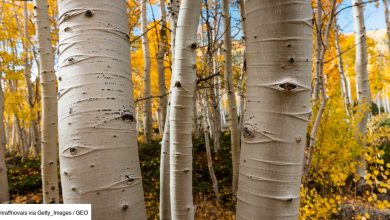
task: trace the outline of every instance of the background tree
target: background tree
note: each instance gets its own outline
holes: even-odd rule
[[[38,44],[40,79],[42,90],[42,141],[42,151],[41,153],[42,157],[41,161],[42,165],[42,173],[43,197],[44,203],[59,203],[59,191],[57,167],[58,167],[58,133],[57,98],[56,77],[54,67],[54,57],[53,50],[51,46],[50,27],[50,22],[48,12],[48,3],[44,0],[35,0],[34,10],[35,10],[37,36],[38,40]]]
[[[180,10],[176,32],[175,55],[173,74],[173,79],[174,85],[171,90],[170,127],[170,191],[172,219],[194,219],[194,211],[192,189],[192,134],[193,98],[195,87],[196,77],[195,70],[196,64],[195,60],[196,56],[195,51],[197,47],[197,31],[202,2],[203,1],[183,0],[180,6]]]

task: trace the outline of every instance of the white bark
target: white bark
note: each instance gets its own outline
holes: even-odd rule
[[[247,87],[246,112],[244,117],[237,210],[237,219],[297,219],[299,211],[299,199],[306,131],[310,109],[310,102],[312,42],[312,27],[311,0],[286,0],[282,1],[268,0],[247,0],[247,23],[248,27],[247,44],[247,70],[248,74]]]
[[[218,204],[220,203],[220,195],[218,187],[218,183],[213,167],[212,153],[211,152],[210,144],[209,127],[206,120],[206,113],[208,106],[206,99],[204,99],[202,111],[202,116],[203,122],[202,120],[203,128],[203,132],[205,140],[206,151],[208,168],[211,180],[212,180],[212,185],[214,193],[215,193],[217,205]]]
[[[82,1],[62,0],[59,4],[59,109],[59,134],[62,190],[65,203],[92,203],[92,220],[146,219],[141,176],[138,155],[135,118],[135,110],[131,77],[129,34],[126,2],[121,0],[86,0]]]
[[[321,100],[320,104],[319,109],[315,118],[313,126],[310,132],[310,136],[308,142],[309,150],[305,168],[304,179],[307,177],[310,170],[312,156],[317,139],[317,132],[321,122],[322,116],[324,112],[328,99],[329,99],[326,92],[326,88],[324,69],[324,58],[326,53],[329,40],[329,36],[335,13],[336,0],[332,0],[332,6],[329,18],[326,27],[324,35],[322,35],[322,30],[319,28],[317,28],[317,42],[317,46],[318,46],[317,50],[316,63],[316,76],[318,77],[316,86],[318,87],[313,89],[319,89],[321,96]],[[317,13],[321,13],[322,8],[318,8]],[[317,23],[318,27],[322,27],[323,26],[318,24]],[[318,7],[322,7],[320,4]]]
[[[152,139],[153,132],[152,127],[152,109],[151,96],[151,65],[150,52],[148,36],[147,19],[147,12],[146,8],[147,0],[141,0],[141,24],[142,44],[144,64],[144,97],[146,98],[144,101],[144,135],[146,143],[150,143]]]
[[[353,102],[352,95],[350,77],[346,76],[347,82],[347,91],[349,99],[350,104],[351,103]]]
[[[165,0],[160,0],[161,23],[160,36],[160,40],[158,48],[157,60],[158,72],[159,95],[160,96],[159,101],[159,105],[158,110],[160,122],[159,124],[160,126],[160,133],[162,134],[163,132],[165,121],[167,106],[166,86],[165,83],[165,65],[164,63],[165,53],[167,49],[167,32],[166,21]]]
[[[24,58],[24,71],[25,81],[27,89],[27,102],[29,106],[32,118],[30,126],[32,132],[29,133],[30,135],[32,146],[35,151],[38,147],[39,149],[39,144],[40,140],[39,135],[38,123],[36,120],[34,113],[34,97],[33,84],[31,80],[31,72],[29,58],[29,45],[28,24],[29,20],[28,19],[28,14],[27,1],[25,1],[24,4],[24,10],[23,8],[24,16],[24,30],[23,28],[24,36],[23,42]]]
[[[320,73],[322,66],[321,68],[321,63],[320,59],[322,46],[322,24],[323,26],[322,19],[322,15],[323,11],[322,6],[322,0],[316,0],[316,8],[315,12],[316,16],[315,15],[316,37],[316,57],[315,72],[313,84],[313,94],[312,99],[313,101],[318,100],[319,100],[320,89],[322,85],[321,84]]]
[[[195,51],[197,46],[196,39],[202,1],[198,0],[182,0],[176,33],[175,56],[173,74],[173,78],[174,85],[172,89],[171,99],[170,120],[170,139],[171,143],[170,150],[170,190],[172,219],[177,220],[181,220],[194,219],[194,211],[192,191],[192,129],[193,103],[193,99],[196,82],[196,76],[195,72],[196,64],[196,56]]]
[[[349,88],[345,74],[344,67],[344,65],[342,57],[342,52],[339,40],[339,29],[336,21],[335,20],[334,24],[335,44],[336,50],[336,54],[338,58],[338,69],[340,78],[340,82],[342,94],[346,110],[347,115],[351,115],[350,112],[351,103],[350,102],[351,98],[349,96]]]
[[[238,130],[238,120],[236,100],[234,89],[233,80],[232,52],[231,26],[231,19],[229,11],[229,0],[222,0],[223,15],[224,21],[224,27],[225,35],[224,33],[225,56],[225,69],[226,67],[225,76],[225,89],[227,93],[228,103],[229,118],[230,122],[231,140],[231,147],[232,157],[233,171],[232,186],[234,197],[237,191],[238,182],[240,150],[240,134]]]
[[[356,52],[355,71],[357,75],[357,88],[359,108],[358,112],[360,118],[361,118],[358,122],[358,136],[363,136],[366,134],[368,117],[370,106],[371,101],[370,96],[370,91],[367,65],[368,61],[365,25],[364,20],[363,5],[361,0],[352,0],[352,4],[354,5],[353,10],[354,22],[355,36]]]
[[[388,48],[390,54],[390,24],[389,11],[388,6],[389,8],[388,1],[389,0],[383,0],[384,11],[386,26],[387,35],[388,39]]]
[[[165,120],[164,129],[161,145],[160,173],[160,207],[159,205],[160,219],[163,220],[167,220],[171,219],[170,189],[170,134],[170,128],[169,124],[170,116],[170,104],[171,96],[169,96]],[[174,65],[174,57],[175,40],[177,21],[178,16],[179,12],[179,2],[176,0],[171,0],[168,8],[169,10],[170,25],[171,31],[171,41],[172,65],[172,69]],[[171,80],[171,87],[170,91],[172,91],[173,84],[173,74]]]
[[[43,149],[41,154],[42,160],[41,162],[43,191],[43,203],[59,203],[59,191],[57,167],[58,153],[58,128],[57,105],[57,98],[56,77],[54,67],[54,56],[51,44],[50,29],[50,22],[48,12],[49,7],[46,0],[35,0],[34,10],[35,10],[37,36],[38,40],[38,48],[40,69],[40,81],[42,89],[42,139],[41,148]]]
[[[356,134],[358,142],[365,145],[362,139],[365,135],[367,131],[367,126],[368,118],[371,107],[370,87],[369,84],[367,64],[368,63],[365,24],[364,20],[363,5],[361,0],[352,0],[353,8],[354,25],[355,33],[356,56],[355,63],[355,70],[357,77],[357,89],[358,99],[357,122],[357,134]],[[365,170],[365,164],[364,159],[361,159],[361,164],[357,168],[357,173],[362,177],[364,177],[366,173]],[[361,185],[363,181],[358,184]]]
[[[0,63],[0,204],[9,203],[8,181],[7,176],[7,169],[5,161],[5,152],[6,142],[5,138],[4,119],[4,96],[2,88],[2,79],[1,60]]]

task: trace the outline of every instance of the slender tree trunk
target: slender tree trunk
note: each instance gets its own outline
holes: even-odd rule
[[[213,148],[214,152],[218,152],[220,150],[220,146],[221,126],[221,118],[219,106],[219,92],[218,88],[213,88],[218,86],[215,82],[219,81],[217,80],[219,79],[214,79],[218,77],[219,76],[215,76],[214,78],[213,76],[212,82],[214,82],[214,86],[210,91],[211,107],[213,111],[214,119],[213,125],[214,123],[213,130],[214,135],[213,142]],[[218,74],[218,70],[216,67],[217,63],[214,56],[213,60],[214,64],[213,63],[214,69],[214,74]]]
[[[232,54],[231,26],[231,19],[229,11],[229,0],[222,0],[222,4],[225,30],[224,38],[225,52],[225,69],[226,67],[225,76],[225,88],[227,92],[228,104],[229,117],[230,121],[231,141],[232,160],[233,166],[233,181],[232,179],[233,195],[235,196],[237,192],[238,180],[239,169],[240,147],[240,134],[238,130],[238,120],[236,100],[234,89],[233,80]]]
[[[351,106],[350,99],[348,91],[349,90],[347,80],[345,75],[344,66],[341,47],[339,41],[339,30],[337,25],[337,21],[336,20],[334,24],[335,44],[336,50],[336,54],[338,58],[338,68],[339,72],[341,89],[344,102],[346,110],[347,115],[351,115],[351,110],[350,112]]]
[[[41,84],[42,90],[42,138],[42,169],[43,199],[43,203],[59,203],[59,189],[57,168],[58,152],[58,133],[57,98],[56,77],[54,67],[54,56],[51,44],[50,29],[50,22],[48,12],[49,7],[46,0],[35,0],[34,11],[35,9],[37,35],[38,39],[38,46]]]
[[[366,135],[368,118],[371,107],[370,87],[369,84],[367,64],[368,63],[367,52],[366,35],[364,18],[363,5],[361,0],[352,0],[353,8],[354,25],[355,33],[356,57],[355,66],[355,70],[357,77],[357,92],[358,96],[357,125],[357,134],[356,134],[358,142],[364,146],[365,144],[363,140],[365,135]],[[357,173],[362,177],[362,181],[366,173],[365,170],[365,163],[363,157],[361,160],[361,165],[358,166]]]
[[[2,79],[1,60],[0,63],[0,204],[9,203],[8,181],[7,176],[7,169],[5,161],[5,152],[6,142],[5,138],[4,119],[4,96],[2,88]]]
[[[294,0],[277,1],[273,0],[246,0],[247,8],[252,10],[247,15],[248,34],[247,39],[247,70],[248,74],[247,87],[246,112],[244,117],[237,211],[237,219],[298,219],[299,205],[300,189],[306,132],[310,110],[311,64],[312,50],[311,1],[307,0],[298,1]]]
[[[164,127],[163,138],[162,136],[161,147],[160,172],[160,204],[159,208],[160,214],[160,220],[167,220],[171,219],[170,189],[170,126],[170,105],[171,96],[169,95]],[[172,68],[173,70],[174,64],[174,54],[177,21],[179,12],[179,2],[176,0],[170,0],[169,8],[169,13],[171,32],[171,38]],[[171,80],[171,87],[170,91],[172,91],[173,84],[173,74]]]
[[[59,134],[62,191],[65,203],[92,203],[92,220],[146,219],[146,215],[138,153],[135,118],[135,110],[131,77],[129,36],[128,21],[126,10],[126,2],[121,0],[86,0],[82,1],[62,0],[59,4],[59,27],[60,31],[59,52]]]
[[[238,4],[240,12],[241,18],[241,24],[242,32],[243,36],[242,37],[244,41],[244,46],[245,46],[243,54],[243,61],[241,74],[240,79],[241,80],[240,85],[239,95],[240,97],[240,106],[239,113],[240,111],[239,118],[239,130],[241,131],[242,129],[244,116],[245,96],[244,87],[246,80],[246,46],[245,42],[246,42],[247,29],[246,25],[245,4],[245,0],[238,0]]]
[[[388,6],[389,8],[388,1],[389,0],[383,0],[384,11],[386,26],[388,40],[387,44],[388,42],[388,48],[390,54],[390,24],[389,11]]]
[[[167,50],[167,31],[166,17],[167,17],[165,9],[165,0],[160,0],[161,23],[160,36],[160,43],[158,47],[157,61],[158,71],[159,94],[160,98],[159,101],[159,105],[158,109],[160,121],[160,132],[162,135],[163,131],[165,122],[165,120],[167,109],[167,98],[166,94],[165,75],[165,66],[164,62],[165,54]]]
[[[153,132],[152,127],[152,105],[151,101],[153,101],[149,98],[151,95],[151,66],[150,53],[148,35],[147,30],[148,32],[147,23],[147,12],[146,8],[147,0],[141,0],[141,25],[142,41],[142,45],[144,61],[144,97],[147,98],[144,102],[144,134],[146,143],[150,143],[152,139]]]
[[[315,21],[316,31],[316,57],[315,72],[313,84],[313,94],[312,99],[314,102],[319,99],[320,90],[322,85],[321,84],[320,73],[322,66],[321,68],[321,63],[320,59],[322,47],[322,27],[323,23],[322,12],[323,12],[322,5],[322,0],[316,0],[316,4],[317,6],[315,11],[316,13],[316,18],[315,16],[316,22]]]
[[[196,78],[195,70],[196,64],[196,56],[195,51],[197,47],[196,39],[202,1],[198,0],[183,0],[181,4],[179,17],[177,27],[173,76],[174,85],[172,89],[171,99],[170,120],[170,191],[172,219],[177,220],[185,220],[194,219],[194,211],[192,191],[192,130],[193,104],[193,100]]]
[[[24,4],[24,37],[23,41],[24,59],[24,72],[25,80],[27,88],[27,100],[30,110],[30,114],[32,115],[32,119],[30,124],[31,130],[29,130],[33,132],[29,132],[31,140],[32,146],[35,150],[39,147],[40,143],[38,124],[36,117],[34,114],[34,97],[33,84],[31,80],[31,74],[29,58],[29,46],[28,23],[28,14],[27,1],[25,1]],[[29,144],[28,149],[30,146]]]
[[[308,158],[306,162],[304,177],[305,181],[308,176],[310,169],[311,162],[314,149],[317,139],[317,132],[321,122],[322,118],[328,99],[329,99],[326,93],[326,87],[324,69],[324,59],[327,49],[331,27],[333,23],[333,19],[335,15],[336,4],[337,2],[336,0],[332,0],[332,6],[329,18],[326,27],[324,35],[322,35],[322,29],[321,31],[322,24],[317,26],[317,40],[321,41],[317,43],[317,54],[318,52],[316,63],[316,76],[318,76],[317,87],[319,88],[321,96],[321,102],[311,130],[310,135],[308,142],[309,150],[308,154]],[[322,13],[322,8],[318,8],[318,13]]]
[[[208,168],[210,176],[210,178],[212,182],[213,189],[216,197],[216,201],[218,205],[220,202],[220,195],[218,187],[218,183],[213,167],[213,163],[211,150],[210,145],[209,131],[209,127],[207,123],[205,115],[206,115],[206,108],[208,108],[208,106],[207,101],[204,101],[203,104],[202,113],[203,111],[202,117],[203,121],[202,122],[203,126],[203,130],[205,141],[206,151]]]

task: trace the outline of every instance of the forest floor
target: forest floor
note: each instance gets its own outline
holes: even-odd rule
[[[206,149],[202,139],[195,140],[193,153],[194,157],[193,178],[193,186],[194,202],[196,206],[196,219],[213,219],[217,220],[230,219],[235,219],[234,214],[235,209],[231,189],[231,173],[232,171],[230,149],[230,136],[226,134],[222,136],[221,144],[221,148],[218,154],[213,154],[213,163],[218,182],[221,200],[218,204],[213,190],[207,164]],[[20,204],[22,203],[35,204],[42,203],[41,179],[40,170],[40,161],[36,158],[32,158],[22,161],[20,157],[7,154],[7,161],[11,198],[11,202]],[[145,197],[145,201],[147,209],[148,219],[158,219],[159,199],[159,176],[160,146],[159,142],[155,141],[150,144],[140,144],[139,150]],[[356,216],[356,212],[366,213],[375,213],[379,210],[372,208],[369,204],[353,199],[351,195],[344,203],[339,205],[339,213],[333,215],[332,219],[354,219],[350,216]],[[385,216],[390,216],[388,209]],[[373,219],[382,219],[382,217],[378,217]],[[382,212],[377,216],[383,216]]]

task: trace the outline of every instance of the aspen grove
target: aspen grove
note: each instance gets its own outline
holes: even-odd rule
[[[92,220],[138,220],[155,219],[168,220],[235,219],[239,220],[300,219],[390,219],[390,11],[389,0],[81,0],[0,0],[0,211],[7,208],[7,204],[91,204]]]

